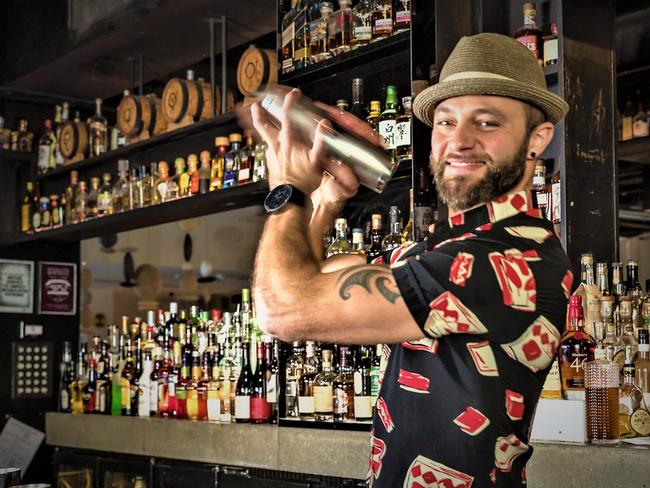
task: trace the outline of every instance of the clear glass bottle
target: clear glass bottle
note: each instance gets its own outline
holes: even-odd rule
[[[619,316],[621,331],[620,339],[624,347],[631,347],[633,358],[637,356],[638,345],[634,331],[634,326],[632,318],[633,316],[633,299],[629,296],[623,296],[619,298]]]
[[[304,354],[300,342],[293,342],[293,354],[287,360],[286,364],[285,387],[285,417],[299,418],[298,401],[298,391],[300,379],[304,373]]]
[[[49,171],[56,168],[56,138],[54,133],[52,120],[48,118],[44,123],[44,129],[39,141],[37,166],[39,174],[44,174]]]
[[[354,370],[350,360],[350,351],[348,346],[341,346],[339,349],[339,366],[338,373],[333,382],[333,394],[334,420],[339,422],[352,421],[355,419],[354,408]]]
[[[356,362],[354,370],[354,413],[356,421],[368,421],[372,420],[372,383],[370,374],[372,366],[370,356],[370,347],[361,345],[359,348]]]
[[[596,264],[596,283],[602,296],[610,296],[609,281],[609,277],[608,266],[607,262],[600,262]]]
[[[147,190],[149,194],[150,204],[155,205],[161,203],[160,196],[157,190],[159,180],[157,166],[157,162],[150,162],[150,169],[147,184]]]
[[[372,0],[360,0],[358,4],[352,9],[353,21],[353,25],[351,43],[353,49],[369,44],[372,40],[373,36],[373,14],[374,10]]]
[[[339,9],[330,16],[328,22],[328,42],[331,55],[338,55],[351,50],[352,44],[353,18],[351,6],[352,0],[339,0]]]
[[[347,237],[347,220],[343,218],[338,218],[335,222],[336,236],[334,240],[327,250],[327,257],[337,254],[349,254],[351,251],[351,246],[350,242]]]
[[[330,349],[322,349],[322,371],[314,378],[314,405],[315,419],[318,421],[331,421],[333,418],[333,382],[337,375],[333,367],[333,351]]]
[[[543,41],[542,30],[536,25],[536,11],[535,4],[531,3],[525,3],[523,7],[524,25],[517,30],[514,37],[519,42],[528,48],[538,61],[540,65],[543,63],[544,56],[542,51],[543,47]]]
[[[140,203],[140,207],[143,208],[151,205],[152,199],[151,184],[151,180],[147,172],[147,167],[143,164],[138,167],[138,177],[137,184],[138,200]]]
[[[412,139],[411,135],[412,119],[412,98],[409,96],[402,99],[403,114],[397,116],[395,126],[395,156],[398,161],[412,160]]]
[[[325,1],[312,0],[312,8],[309,9],[312,13],[309,23],[309,40],[310,64],[317,63],[330,58],[332,55],[329,50],[329,44],[328,29],[330,25],[330,19],[333,13],[333,6],[331,2]]]
[[[593,257],[592,253],[588,252],[581,255],[581,283],[588,285],[594,285],[595,281],[593,265]]]
[[[394,32],[395,34],[410,29],[412,17],[411,16],[411,0],[395,0],[395,15]]]
[[[641,310],[645,297],[639,282],[639,267],[638,260],[634,258],[628,259],[626,267],[627,271],[627,279],[626,286],[628,295],[632,300],[632,318],[635,334],[642,326]]]
[[[98,216],[98,203],[99,191],[100,179],[97,177],[91,177],[91,187],[90,191],[88,195],[88,207],[87,218],[94,218]]]
[[[262,143],[258,143],[255,147],[255,155],[253,173],[253,182],[260,181],[266,179],[266,145]]]
[[[637,385],[641,388],[646,406],[650,406],[650,332],[644,328],[638,331],[638,357],[634,364],[635,368],[635,378]]]
[[[372,26],[373,42],[379,40],[392,36],[394,28],[393,9],[392,0],[373,0]]]
[[[65,223],[68,224],[77,223],[76,209],[75,207],[76,203],[76,199],[78,191],[78,173],[75,169],[70,172],[70,183],[66,189],[65,194],[66,198],[65,217]]]
[[[131,208],[128,177],[129,169],[129,164],[128,160],[118,160],[118,172],[119,176],[112,190],[112,205],[114,214],[129,210]]]
[[[352,81],[352,105],[350,108],[350,112],[354,115],[364,121],[368,115],[367,110],[364,103],[364,87],[362,78],[354,78]]]
[[[179,198],[179,186],[176,180],[171,177],[167,178],[165,195],[166,201],[171,201],[175,200]]]
[[[227,152],[225,159],[224,176],[223,189],[236,186],[237,182],[237,175],[240,167],[242,138],[241,134],[234,133],[229,136],[231,149]]]
[[[138,174],[138,167],[132,167],[129,178],[129,200],[130,206],[129,210],[133,210],[141,207],[141,202],[139,197],[138,184],[139,177]]]
[[[298,407],[299,415],[301,420],[313,420],[315,415],[314,396],[314,385],[315,379],[318,373],[319,365],[315,355],[315,343],[312,341],[307,341],[304,367],[304,371],[299,381],[298,402]]]
[[[622,278],[623,274],[622,269],[622,262],[612,262],[612,292],[618,301],[620,296],[621,296],[626,294],[625,285]]]
[[[102,100],[101,98],[96,98],[95,101],[96,107],[96,111],[94,115],[90,120],[89,128],[90,132],[90,157],[96,157],[106,152],[108,147],[108,127],[107,122],[103,115],[101,110]]]
[[[582,301],[582,297],[575,295],[569,298],[568,327],[562,337],[558,354],[559,358],[562,388],[565,399],[574,400],[584,400],[584,363],[594,359],[595,341],[589,334],[584,331],[584,323]]]
[[[365,247],[364,236],[364,232],[362,228],[352,228],[352,248],[351,252],[354,253],[365,256],[366,252]]]
[[[616,325],[614,321],[614,311],[615,301],[613,296],[604,296],[600,301],[600,310],[603,326],[603,330],[606,334],[603,343],[605,350],[607,359],[616,363],[622,376],[622,371],[624,364],[625,355],[624,350],[625,344],[622,343],[616,332]]]
[[[99,190],[97,200],[97,204],[98,216],[109,215],[113,213],[113,208],[111,178],[111,173],[103,173],[102,178],[102,184]]]
[[[391,206],[389,210],[389,221],[390,229],[388,234],[384,238],[382,242],[382,251],[390,251],[401,246],[402,244],[402,231],[401,214],[399,208],[396,206]]]
[[[644,400],[643,392],[634,379],[635,371],[633,360],[634,353],[631,346],[626,346],[625,353],[624,377],[619,396],[619,428],[621,438],[629,438],[650,435],[650,420]]]

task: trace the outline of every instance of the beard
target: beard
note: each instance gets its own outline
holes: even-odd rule
[[[493,161],[488,157],[485,162],[487,173],[482,179],[472,183],[472,178],[465,176],[456,176],[446,180],[444,174],[446,166],[446,160],[437,161],[432,157],[431,168],[438,193],[442,202],[454,209],[462,211],[493,200],[509,192],[519,184],[524,174],[528,144],[527,137],[514,156],[500,161]],[[471,159],[484,159],[482,158],[467,158]]]

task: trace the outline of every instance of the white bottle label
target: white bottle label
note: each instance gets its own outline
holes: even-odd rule
[[[207,406],[208,420],[213,421],[219,421],[221,416],[221,404],[220,400],[216,399],[207,399]]]
[[[48,170],[49,166],[50,146],[48,145],[39,145],[38,152],[38,168],[40,172],[45,172]]]
[[[60,396],[61,398],[61,409],[64,411],[68,410],[70,406],[69,403],[69,394],[67,390],[68,389],[63,389]]]
[[[643,137],[647,137],[649,134],[649,128],[647,120],[639,120],[633,122],[633,127],[632,129],[634,138]]]
[[[411,146],[411,121],[406,121],[397,123],[395,127],[395,143],[396,147],[407,146]]]
[[[235,397],[235,419],[250,419],[250,396],[239,396],[239,395]]]
[[[354,410],[356,419],[367,419],[372,418],[372,405],[370,396],[355,396],[354,401]]]
[[[537,192],[536,195],[537,200],[539,208],[540,207],[546,207],[548,203],[548,193],[546,192]]]
[[[361,395],[362,391],[362,376],[361,372],[358,372],[358,371],[354,373],[354,391],[355,395]]]
[[[552,61],[557,61],[558,57],[558,39],[556,38],[547,40],[544,44],[544,59],[545,65]]]
[[[158,386],[157,382],[151,382],[150,387],[149,393],[150,397],[150,410],[151,412],[159,410],[157,409],[158,401]]]
[[[365,40],[370,41],[372,38],[372,30],[371,26],[357,26],[354,30],[354,35],[355,39],[360,40]]]
[[[395,120],[384,120],[379,122],[379,133],[385,140],[387,149],[395,149],[396,145],[396,140],[395,127],[396,125]]]
[[[380,33],[391,33],[393,29],[393,22],[392,18],[386,18],[388,19],[380,18],[382,19],[377,19],[375,22],[375,30]]]
[[[552,194],[551,196],[552,200],[552,204],[551,221],[561,221],[561,187],[560,183],[552,183]]]
[[[314,398],[313,396],[300,396],[298,399],[298,408],[300,414],[313,414],[315,405]]]
[[[409,23],[411,20],[411,14],[410,10],[405,10],[407,11],[398,11],[396,12],[395,21],[396,24]]]
[[[330,385],[328,386],[314,386],[314,407],[316,412],[323,413],[328,413],[333,411],[333,395],[332,386]]]
[[[145,380],[143,375],[138,386],[138,416],[142,417],[146,417],[150,416],[150,389],[150,382],[148,378]]]
[[[250,177],[250,169],[248,168],[244,169],[241,169],[238,174],[238,181],[248,180]]]

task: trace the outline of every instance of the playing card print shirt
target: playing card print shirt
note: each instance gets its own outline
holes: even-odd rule
[[[370,441],[369,484],[375,488],[474,487],[520,487],[526,484],[525,466],[533,451],[529,443],[529,429],[541,389],[560,342],[568,296],[573,280],[568,259],[549,221],[542,218],[530,193],[519,191],[436,224],[435,231],[424,241],[375,261],[390,265],[403,298],[425,337],[420,340],[385,346],[380,390]]]

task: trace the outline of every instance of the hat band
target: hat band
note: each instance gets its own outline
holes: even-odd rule
[[[448,76],[442,81],[445,82],[458,80],[469,79],[481,78],[509,80],[510,81],[517,81],[511,78],[497,74],[489,72],[477,71],[463,71]]]

